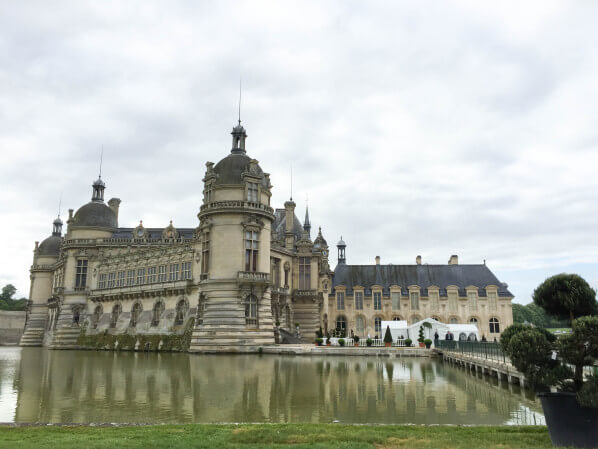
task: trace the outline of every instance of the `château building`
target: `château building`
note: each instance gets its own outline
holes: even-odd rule
[[[246,152],[246,132],[240,122],[232,131],[232,150],[217,164],[207,161],[202,200],[196,228],[178,228],[171,222],[164,228],[145,227],[142,221],[134,228],[119,227],[118,219],[121,200],[115,197],[105,202],[104,195],[106,186],[101,176],[93,183],[91,201],[74,212],[70,208],[64,237],[60,217],[53,222],[52,235],[35,246],[31,275],[30,302],[21,345],[57,348],[77,348],[79,336],[124,335],[181,335],[191,331],[189,351],[206,352],[247,352],[276,342],[281,332],[298,333],[307,341],[312,341],[319,328],[363,335],[380,333],[381,320],[405,319],[411,322],[430,316],[445,322],[477,322],[481,332],[491,338],[512,322],[511,294],[485,265],[459,265],[454,255],[447,266],[430,265],[390,265],[346,265],[346,243],[338,242],[338,264],[333,272],[329,265],[329,248],[320,228],[313,241],[308,210],[302,225],[295,212],[296,204],[291,200],[284,203],[284,208],[274,209],[270,203],[272,186],[269,175]]]

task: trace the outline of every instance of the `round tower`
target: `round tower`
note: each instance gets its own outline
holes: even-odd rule
[[[59,216],[53,221],[52,234],[40,243],[36,242],[33,261],[30,271],[31,282],[26,324],[24,333],[20,341],[20,346],[41,346],[43,341],[48,322],[48,304],[58,287],[53,284],[58,282],[54,266],[59,259],[62,242],[62,221]]]
[[[198,325],[194,331],[190,350],[208,352],[255,351],[258,347],[274,343],[274,334],[270,295],[270,237],[274,214],[270,206],[271,188],[269,174],[263,172],[258,162],[246,154],[246,132],[240,121],[232,130],[232,146],[230,154],[216,164],[207,162],[204,179],[204,199],[198,215],[200,223],[196,231],[197,244],[196,248],[200,269],[200,289]]]

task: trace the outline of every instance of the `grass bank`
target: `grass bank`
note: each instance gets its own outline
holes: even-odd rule
[[[321,448],[384,449],[399,448],[422,449],[471,449],[475,448],[494,449],[519,448],[523,449],[552,448],[546,427],[510,427],[396,426],[370,426],[331,424],[256,424],[252,425],[172,425],[125,427],[89,427],[85,426],[65,427],[0,427],[0,448],[58,448],[62,449],[101,448],[111,449],[118,448],[221,448]]]

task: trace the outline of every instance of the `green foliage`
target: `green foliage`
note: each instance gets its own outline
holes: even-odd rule
[[[522,324],[524,323],[528,323],[538,327],[549,328],[555,328],[568,327],[570,324],[568,320],[564,320],[550,315],[539,306],[532,302],[531,303],[524,305],[514,303],[512,306],[513,318],[513,322]]]
[[[13,311],[23,311],[27,309],[27,304],[28,300],[26,298],[14,299],[12,298],[16,292],[16,288],[11,284],[7,284],[2,288],[2,292],[0,295],[0,310]]]
[[[391,332],[389,326],[387,326],[384,337],[383,341],[386,343],[392,343],[392,337]]]
[[[76,343],[81,347],[89,349],[128,350],[136,350],[135,348],[138,342],[137,351],[144,351],[183,352],[189,350],[195,320],[191,317],[186,326],[183,334],[133,334],[129,333],[117,334],[111,334],[106,331],[98,334],[86,335],[86,328],[82,328],[81,332]],[[162,346],[160,348],[160,342],[162,342]]]
[[[598,314],[598,304],[596,301],[596,293],[583,278],[575,274],[567,274],[563,273],[548,278],[534,290],[533,297],[534,303],[543,309],[548,313],[563,318],[567,318],[572,322],[574,318],[587,315],[594,315]]]
[[[412,345],[412,340],[409,338],[408,337],[405,341],[406,348],[407,347],[411,347]]]
[[[342,338],[341,337],[338,341],[338,342],[341,347],[345,345],[345,340]]]
[[[541,390],[548,390],[550,385],[561,384],[571,375],[570,370],[566,369],[560,362],[552,359],[553,345],[548,339],[545,333],[537,328],[529,327],[513,334],[507,344],[505,352],[510,358],[513,365],[526,376],[526,379],[534,389]]]
[[[353,338],[355,344],[356,344],[360,341],[360,337],[357,335],[356,334]]]
[[[323,338],[317,337],[315,341],[318,346],[322,346],[323,340]]]
[[[425,339],[424,342],[427,346],[431,345],[433,341],[430,339]]]
[[[582,387],[577,394],[577,398],[580,405],[587,407],[598,408],[598,376],[594,375],[590,375],[584,383]]]
[[[369,337],[366,341],[366,345],[369,347],[371,347],[373,343],[372,339],[370,338]]]
[[[598,358],[598,317],[592,317],[589,316],[576,319],[573,323],[573,333],[563,336],[558,340],[557,347],[560,357],[567,363],[575,366],[574,382],[577,390],[581,389],[583,382],[583,367],[592,365],[594,360]]]
[[[418,336],[418,342],[423,343],[425,338],[424,337],[424,331],[423,326],[424,325],[420,326]]]
[[[432,329],[432,324],[428,322],[424,322],[423,324],[422,322],[422,326],[429,329]]]
[[[319,327],[319,328],[316,332],[316,337],[319,338],[323,338],[324,335],[321,327]]]
[[[501,335],[500,340],[500,344],[503,351],[507,351],[508,345],[512,337],[518,333],[525,330],[534,329],[544,334],[547,339],[550,343],[554,343],[557,337],[551,332],[543,328],[534,327],[530,325],[518,324],[513,324],[505,329]]]

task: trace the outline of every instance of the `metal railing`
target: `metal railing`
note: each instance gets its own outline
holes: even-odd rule
[[[383,339],[371,339],[372,342],[371,347],[384,347],[385,345]],[[397,339],[392,342],[392,347],[406,347],[405,339]],[[355,346],[355,342],[354,339],[349,337],[350,338],[344,338],[344,346]],[[331,346],[340,346],[339,342],[340,338],[335,337],[331,337],[330,342]],[[367,338],[360,338],[357,344],[360,347],[368,347],[367,342]],[[327,345],[327,338],[323,338],[323,345]]]
[[[443,351],[459,353],[462,354],[503,363],[510,363],[509,359],[503,352],[499,344],[498,343],[484,342],[456,341],[454,340],[436,340],[434,344],[436,348]]]

